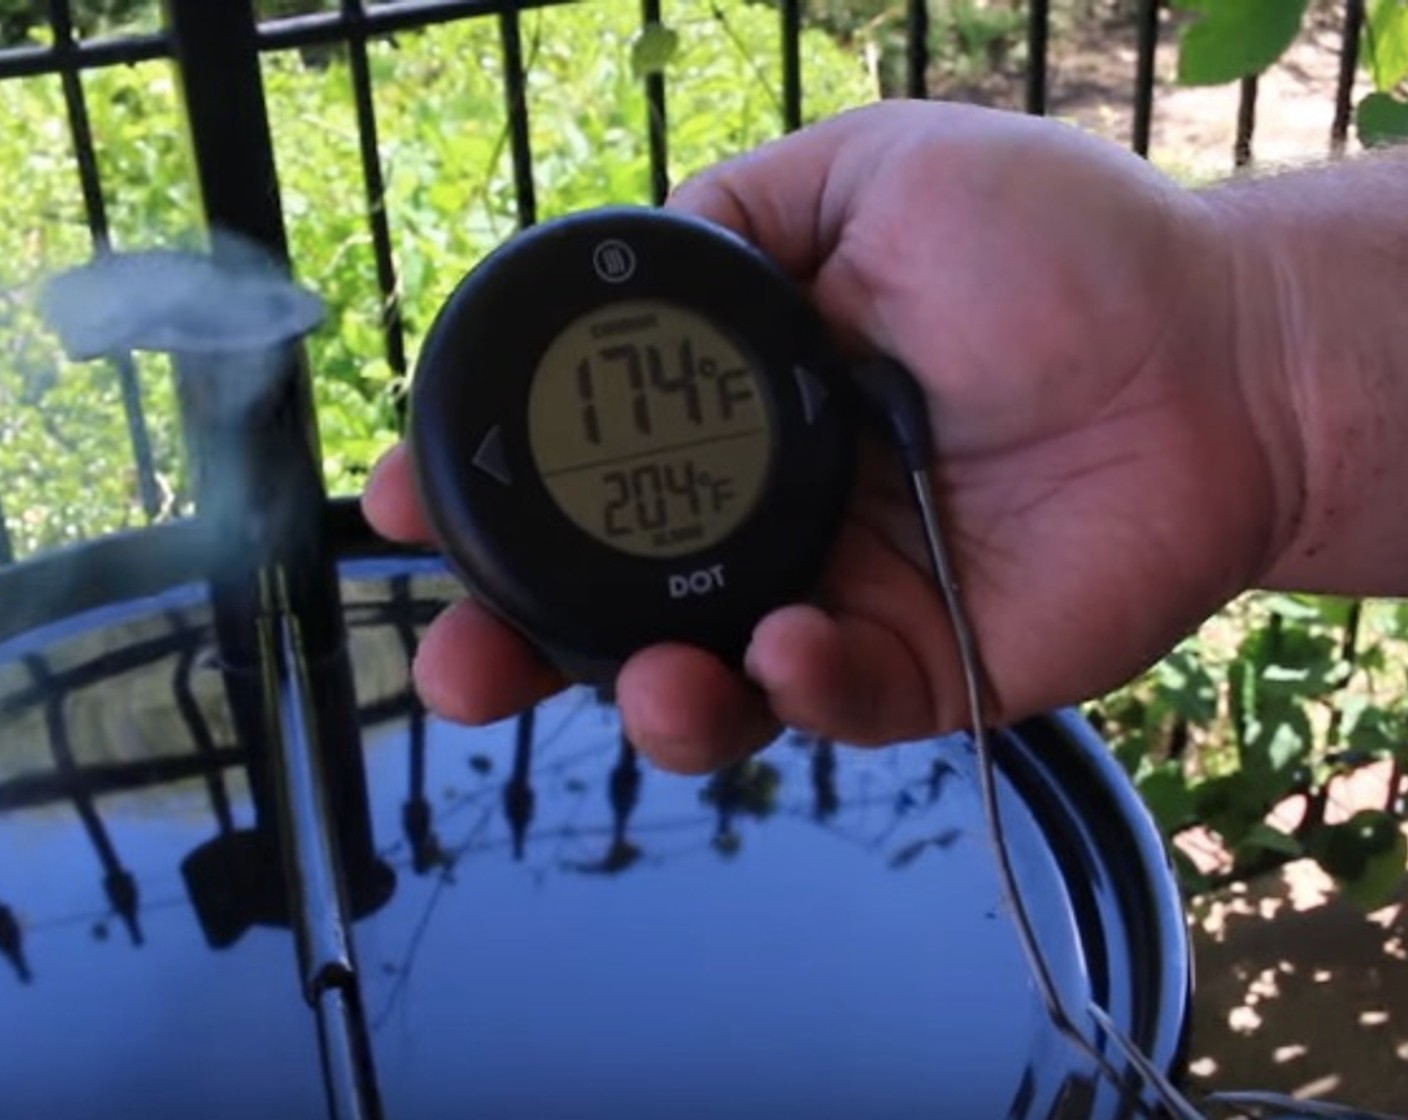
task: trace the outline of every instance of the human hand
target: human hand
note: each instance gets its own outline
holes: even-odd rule
[[[927,394],[937,450],[935,489],[965,600],[976,630],[1000,723],[1093,696],[1128,680],[1267,568],[1286,526],[1275,476],[1239,364],[1232,264],[1215,210],[1129,154],[1050,121],[932,103],[891,103],[844,115],[715,168],[681,187],[669,205],[733,228],[762,248],[803,285],[848,347],[891,354],[910,369]],[[739,759],[788,724],[848,743],[885,743],[952,730],[968,719],[951,628],[928,571],[919,526],[895,463],[871,454],[815,603],[787,605],[760,621],[739,675],[702,650],[667,644],[638,652],[621,670],[616,694],[631,741],[666,768],[697,772]],[[415,675],[427,704],[449,718],[472,723],[501,718],[542,698],[565,683],[524,640],[471,600],[452,607],[426,632]],[[378,466],[363,501],[370,521],[391,539],[430,540],[400,447]]]

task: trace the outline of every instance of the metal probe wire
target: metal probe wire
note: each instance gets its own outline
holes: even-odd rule
[[[1099,1072],[1118,1088],[1126,1083],[1109,1058],[1081,1031],[1063,1002],[1034,929],[1011,860],[997,791],[996,772],[985,716],[986,672],[945,542],[931,484],[933,449],[927,404],[917,384],[901,364],[883,356],[855,369],[857,385],[888,420],[922,524],[931,570],[948,612],[963,674],[972,735],[977,756],[981,798],[1005,905],[1010,911],[1029,970],[1053,1027],[1094,1063]],[[1084,1009],[1096,1026],[1121,1052],[1163,1111],[1156,1114],[1142,1093],[1136,1105],[1147,1116],[1167,1116],[1177,1120],[1209,1120],[1115,1023],[1108,1011],[1091,998]],[[1217,1092],[1204,1097],[1204,1104],[1228,1108],[1237,1116],[1257,1118],[1276,1108],[1280,1120],[1402,1120],[1406,1118],[1326,1102],[1304,1101],[1273,1092]]]
[[[892,434],[921,520],[933,578],[943,598],[950,620],[964,678],[971,730],[977,755],[981,798],[1004,903],[1010,913],[1034,983],[1051,1024],[1095,1065],[1095,1069],[1118,1088],[1126,1082],[1109,1057],[1083,1032],[1063,1002],[1027,911],[1006,840],[984,704],[988,684],[974,631],[969,620],[945,542],[930,480],[934,450],[928,403],[917,382],[904,366],[885,355],[859,364],[853,371],[856,387],[884,419]],[[1206,1120],[1091,999],[1090,1008],[1097,1025],[1129,1059],[1132,1066],[1173,1120]],[[1137,1105],[1145,1115],[1154,1115],[1142,1092]]]
[[[1114,1085],[1119,1086],[1123,1080],[1107,1056],[1079,1029],[1063,1002],[1036,935],[1014,871],[1003,825],[992,752],[987,732],[984,701],[985,683],[980,655],[943,539],[926,465],[910,468],[909,482],[921,516],[932,572],[943,596],[950,619],[964,677],[971,727],[978,759],[981,798],[1005,904],[1010,911],[1029,970],[1053,1026],[1087,1056]],[[1102,1030],[1119,1045],[1164,1108],[1179,1120],[1205,1120],[1092,1000],[1089,1009]]]

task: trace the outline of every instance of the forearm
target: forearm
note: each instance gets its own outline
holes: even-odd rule
[[[1408,150],[1351,159],[1340,165],[1223,186],[1206,195],[1223,224],[1232,253],[1238,322],[1238,370],[1262,446],[1277,481],[1276,528],[1262,587],[1372,595],[1408,595]]]

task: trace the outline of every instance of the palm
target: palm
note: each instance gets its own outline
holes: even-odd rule
[[[1007,714],[1020,715],[1098,693],[1130,677],[1252,577],[1262,556],[1256,497],[1265,470],[1238,401],[1233,371],[1226,366],[1216,299],[1209,320],[1189,324],[1185,306],[1190,280],[1215,285],[1215,252],[1192,209],[1156,205],[1142,166],[1099,167],[1108,154],[1045,132],[1045,151],[1021,134],[1007,147],[986,137],[983,173],[1001,187],[978,192],[950,170],[953,152],[929,148],[878,166],[853,204],[852,221],[813,278],[817,297],[833,318],[906,360],[929,391],[938,450],[936,490],[994,689]],[[906,652],[921,665],[928,707],[893,704],[857,715],[854,737],[879,740],[962,722],[964,715],[949,631],[928,573],[913,507],[891,477],[868,479],[827,588],[832,608],[892,633],[896,659]],[[917,211],[921,195],[926,221],[917,230],[894,219]]]

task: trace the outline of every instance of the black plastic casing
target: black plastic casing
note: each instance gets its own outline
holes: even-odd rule
[[[631,653],[661,641],[686,642],[738,663],[758,620],[777,606],[806,599],[813,592],[849,499],[855,472],[858,405],[848,374],[815,310],[794,282],[757,249],[720,227],[662,209],[615,207],[576,213],[529,229],[498,248],[462,281],[440,312],[421,351],[410,398],[409,442],[422,503],[449,563],[477,598],[534,642],[551,661],[578,679],[606,685]],[[722,542],[683,557],[649,558],[622,553],[588,536],[559,510],[534,466],[526,431],[530,382],[543,351],[570,322],[604,304],[634,300],[671,302],[705,316],[756,361],[775,425],[772,457],[761,498],[742,524]],[[704,594],[671,597],[669,578],[712,569],[722,564],[722,585]],[[627,247],[629,268],[603,280],[600,249],[613,240]]]

